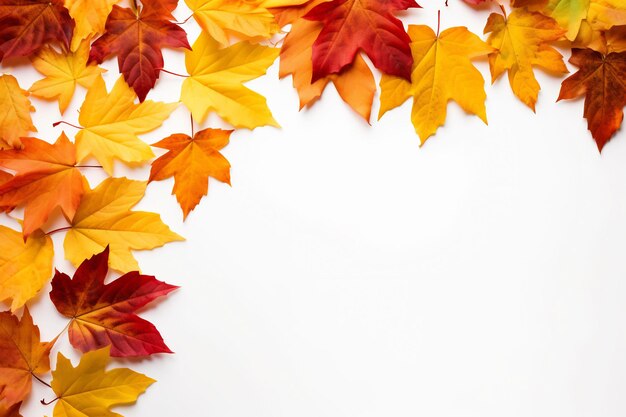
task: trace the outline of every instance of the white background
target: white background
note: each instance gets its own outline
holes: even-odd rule
[[[128,366],[158,380],[134,406],[114,409],[127,416],[293,417],[514,416],[623,416],[626,411],[626,302],[626,139],[620,131],[600,155],[585,125],[582,101],[555,103],[561,80],[536,72],[542,86],[536,115],[514,98],[505,78],[486,86],[489,127],[451,102],[446,123],[422,148],[410,122],[410,102],[368,126],[342,102],[331,85],[314,108],[301,112],[290,79],[278,81],[276,63],[263,78],[247,84],[267,97],[270,108],[282,127],[236,131],[223,153],[232,163],[232,187],[211,180],[209,194],[183,224],[181,212],[170,192],[173,180],[151,184],[138,209],[160,212],[165,222],[188,239],[153,251],[135,252],[143,271],[182,288],[141,315],[155,323],[176,355],[163,355],[140,361],[114,361],[113,366]],[[447,9],[441,1],[423,2],[424,9],[404,14],[405,23],[436,25],[437,9],[442,8],[442,29],[463,24],[479,35],[495,3],[478,12],[454,0]],[[31,306],[46,341],[66,325],[47,298],[48,286]],[[33,99],[38,137],[54,142],[62,128],[50,125],[61,118],[55,104]],[[150,144],[173,132],[190,133],[188,111],[181,105],[161,129],[142,137]],[[177,102],[182,79],[163,73],[149,99]],[[52,399],[53,393],[36,383],[24,416],[52,415],[52,407],[38,405],[39,398]],[[17,76],[24,89],[41,76],[27,66],[2,69]],[[182,51],[166,51],[166,69],[185,72]],[[63,119],[75,123],[85,90],[79,89]],[[62,234],[56,234],[56,267],[69,274],[74,270],[62,257]],[[118,163],[115,175],[147,180],[148,169],[129,170]],[[116,59],[105,62],[107,85],[112,86],[118,76]],[[199,31],[193,19],[184,26],[192,44]],[[77,358],[65,335],[57,346],[65,354]],[[105,176],[91,169],[87,174],[93,186]],[[175,15],[180,21],[191,13],[182,3]],[[217,117],[211,117],[201,128],[222,126]],[[487,61],[475,63],[489,81]]]

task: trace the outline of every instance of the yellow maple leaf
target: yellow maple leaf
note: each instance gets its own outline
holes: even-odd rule
[[[587,18],[590,25],[596,30],[607,30],[614,26],[624,25],[626,22],[626,6],[623,0],[594,0],[590,2]]]
[[[492,53],[493,49],[464,27],[455,27],[447,29],[438,36],[430,27],[410,25],[408,32],[411,39],[411,47],[414,63],[411,79],[411,83],[399,77],[383,75],[381,79],[381,103],[379,118],[387,111],[400,105],[413,95],[412,122],[423,144],[445,121],[448,100],[454,100],[467,112],[478,116],[487,124],[485,105],[484,79],[481,74],[471,63],[470,59]]]
[[[58,398],[53,413],[53,417],[122,417],[118,414],[110,411],[111,406],[135,403],[137,399],[155,380],[144,375],[127,368],[118,368],[106,371],[106,367],[109,361],[110,346],[101,349],[85,353],[76,367],[63,355],[59,352],[57,357],[56,368],[52,373],[52,378],[51,386]]]
[[[21,307],[38,293],[51,277],[54,251],[51,239],[40,231],[31,234],[25,242],[22,233],[4,226],[0,226],[0,300],[11,300],[11,310],[15,311]]]
[[[178,104],[174,103],[170,104],[147,100],[139,104],[135,103],[136,94],[126,83],[121,76],[108,95],[103,78],[98,76],[92,86],[88,91],[80,111],[79,122],[84,128],[76,134],[77,159],[80,161],[92,155],[100,162],[107,173],[111,174],[113,169],[113,160],[118,159],[127,163],[142,162],[150,159],[155,155],[148,145],[139,139],[137,135],[153,130],[160,126]]]
[[[492,13],[489,17],[484,30],[485,33],[490,33],[487,43],[495,48],[495,52],[489,54],[489,61],[492,78],[492,83],[502,75],[504,71],[508,71],[509,83],[516,96],[524,103],[534,111],[540,87],[534,75],[533,67],[536,66],[554,74],[563,74],[568,72],[561,55],[558,51],[548,44],[564,36],[565,30],[560,28],[555,20],[536,12],[530,12],[524,9],[515,9],[508,17],[504,14]]]
[[[30,113],[35,111],[28,98],[29,94],[26,90],[21,89],[15,77],[8,74],[0,75],[0,113],[3,117],[0,117],[0,149],[15,148],[19,148],[21,145],[20,137],[27,136],[27,132],[36,132],[37,130],[33,124]]]
[[[31,94],[40,98],[58,100],[60,113],[64,113],[72,98],[77,84],[88,89],[105,70],[95,65],[87,65],[90,46],[88,42],[82,42],[75,52],[59,53],[51,47],[44,48],[35,56],[31,59],[33,66],[46,77],[36,82],[30,88]]]
[[[278,30],[278,26],[274,19],[273,14],[268,11],[263,1],[257,0],[184,0],[193,13],[194,18],[202,28],[220,44],[225,45],[229,44],[229,34],[233,34],[238,38],[247,40],[268,38]]]
[[[66,234],[64,245],[66,258],[75,266],[95,254],[102,252],[108,244],[110,248],[109,267],[122,272],[138,270],[138,265],[130,251],[157,248],[169,242],[183,240],[181,236],[171,231],[161,220],[158,214],[149,212],[129,211],[144,196],[147,182],[130,180],[126,178],[107,178],[94,189],[85,193],[72,221],[71,228]]]
[[[549,0],[542,11],[542,12],[555,19],[561,27],[566,30],[565,36],[570,40],[574,40],[578,33],[582,22],[587,16],[590,3],[590,0]]]
[[[204,121],[210,111],[214,111],[233,126],[252,129],[263,125],[279,126],[273,117],[263,96],[243,86],[242,83],[263,75],[279,54],[279,49],[250,43],[246,41],[221,49],[219,43],[203,32],[193,46],[193,50],[185,52],[185,61],[189,77],[184,80],[181,92],[181,100],[190,110],[194,118],[200,122]]]
[[[300,108],[311,105],[320,97],[328,82],[332,81],[342,99],[369,123],[371,109],[376,87],[373,75],[365,60],[358,54],[353,64],[338,74],[334,74],[317,80],[311,84],[313,68],[311,59],[312,55],[312,47],[323,26],[321,22],[299,19],[293,23],[290,31],[284,40],[281,50],[280,68],[279,75],[282,79],[291,73],[293,80],[293,84],[297,91],[300,99]]]
[[[104,33],[105,25],[107,18],[111,11],[113,5],[119,2],[119,0],[65,0],[65,6],[68,10],[70,15],[76,23],[71,43],[71,50],[76,51],[84,40],[93,38],[93,37]]]

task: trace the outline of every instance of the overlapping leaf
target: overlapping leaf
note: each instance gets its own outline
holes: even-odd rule
[[[25,206],[23,229],[25,238],[45,224],[53,210],[59,207],[69,222],[73,218],[82,196],[88,185],[79,169],[75,167],[76,161],[76,151],[74,146],[68,139],[63,132],[53,145],[36,138],[22,138],[23,150],[8,150],[0,151],[0,167],[14,171],[16,175],[0,186],[0,206]]]
[[[146,96],[154,86],[164,64],[161,49],[165,47],[178,48],[190,48],[187,40],[186,31],[170,21],[174,18],[170,13],[176,8],[177,0],[151,0],[144,2],[139,10],[134,10],[114,5],[106,23],[105,34],[94,42],[89,57],[89,61],[101,63],[105,59],[112,55],[117,55],[119,68],[129,86],[133,88],[142,103]]]
[[[208,177],[212,177],[222,182],[230,184],[230,164],[219,151],[228,144],[232,130],[210,129],[205,129],[196,133],[193,138],[183,134],[174,134],[152,145],[152,146],[170,150],[152,163],[149,181],[159,181],[173,176],[175,180],[173,191],[182,210],[184,220],[208,191]]]
[[[52,43],[57,43],[69,49],[75,22],[71,18],[68,11],[64,6],[63,0],[0,0],[0,62],[7,58],[29,56],[37,51],[45,45]]]
[[[116,405],[132,404],[155,380],[126,368],[117,368],[107,371],[106,367],[109,361],[109,347],[83,354],[78,366],[73,367],[69,359],[59,352],[57,357],[56,368],[52,373],[53,378],[51,385],[58,399],[54,408],[53,417],[122,417],[118,414],[109,410]]]
[[[114,158],[129,163],[146,161],[152,158],[154,154],[148,145],[139,139],[137,135],[154,129],[161,125],[178,104],[167,104],[148,100],[136,105],[134,101],[136,96],[121,77],[117,81],[108,95],[103,79],[99,76],[89,90],[80,111],[79,122],[84,128],[76,134],[77,159],[81,161],[92,155],[99,161],[108,173],[112,173]]]
[[[490,33],[487,43],[497,49],[488,56],[493,83],[504,71],[508,71],[509,82],[513,91],[519,99],[534,111],[540,87],[533,73],[533,67],[537,66],[555,74],[563,74],[567,72],[560,53],[548,44],[559,39],[564,35],[565,31],[559,28],[555,20],[535,12],[529,12],[524,9],[515,9],[508,17],[502,14],[494,13],[489,16],[484,32]]]
[[[263,75],[279,54],[278,49],[250,43],[246,41],[221,49],[219,43],[207,34],[201,34],[193,46],[193,50],[186,53],[185,61],[189,77],[182,83],[181,100],[189,109],[196,120],[203,123],[209,113],[213,111],[233,126],[252,129],[265,125],[278,126],[267,105],[264,97],[243,86],[242,83]]]
[[[130,251],[152,249],[173,241],[183,240],[181,236],[171,231],[161,220],[159,215],[154,213],[129,210],[144,196],[146,182],[129,180],[125,178],[107,178],[94,189],[85,193],[71,224],[71,229],[67,232],[64,243],[65,255],[75,266],[80,265],[83,260],[103,251],[108,245],[110,249],[110,267],[121,272],[138,270],[138,265]]]
[[[57,271],[52,281],[51,300],[61,314],[72,319],[69,329],[69,338],[72,345],[84,353],[110,345],[110,354],[117,357],[144,356],[156,353],[171,353],[155,326],[135,314],[137,310],[154,300],[167,294],[178,287],[173,286],[157,280],[152,276],[142,275],[135,271],[127,273],[108,284],[104,283],[108,271],[109,247],[102,252],[86,260],[79,266],[72,280],[68,275]]]
[[[439,36],[428,26],[409,26],[409,34],[412,40],[411,47],[415,62],[410,83],[401,78],[384,75],[381,80],[381,105],[379,117],[389,110],[403,104],[409,97],[413,96],[413,105],[411,118],[416,131],[423,144],[445,122],[448,100],[455,100],[466,112],[477,115],[486,123],[484,80],[481,74],[471,63],[470,59],[492,53],[493,49],[464,27],[456,27],[444,30]]]
[[[389,75],[410,79],[413,60],[409,46],[410,40],[401,22],[393,14],[399,11],[418,6],[414,0],[389,0],[384,2],[375,0],[334,0],[319,5],[309,12],[305,18],[323,23],[323,28],[314,43],[312,52],[313,68],[312,82],[331,74],[339,73],[347,66],[353,62],[359,50],[363,50],[378,69]]]
[[[0,113],[2,116],[0,119],[0,149],[13,148],[17,148],[21,147],[20,137],[26,136],[28,132],[37,132],[31,118],[30,113],[36,111],[28,98],[29,93],[20,87],[16,78],[11,75],[5,74],[0,76]]]
[[[71,43],[71,50],[76,52],[82,42],[104,33],[106,20],[112,9],[113,5],[118,3],[120,0],[65,0],[65,6],[68,10],[70,15],[76,23],[76,25]]]
[[[30,91],[34,96],[49,99],[58,100],[60,112],[64,113],[72,98],[77,84],[87,88],[91,87],[98,77],[105,70],[95,65],[87,65],[89,50],[89,42],[81,42],[75,52],[60,53],[52,48],[43,48],[32,60],[33,66],[46,77],[36,82],[31,86]]]
[[[11,310],[14,311],[23,306],[26,302],[34,297],[48,281],[52,275],[53,247],[50,237],[40,232],[33,233],[25,240],[21,233],[5,226],[0,226],[0,301],[11,300]]]
[[[0,312],[0,406],[11,412],[16,412],[11,406],[18,404],[25,400],[31,390],[33,375],[42,375],[50,370],[49,354],[53,343],[41,343],[39,329],[34,323],[28,309],[26,307],[20,320],[9,312]]]

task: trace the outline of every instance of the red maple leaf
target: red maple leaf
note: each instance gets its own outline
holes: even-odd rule
[[[69,48],[75,24],[64,5],[63,0],[0,0],[0,61],[7,58],[23,56],[29,56],[35,53],[46,44],[57,42]]]
[[[94,42],[89,57],[89,62],[95,62],[100,63],[108,57],[114,55],[118,55],[118,66],[126,81],[135,91],[140,101],[144,101],[147,94],[154,86],[164,63],[161,49],[165,47],[177,48],[181,47],[190,49],[185,31],[170,21],[174,19],[171,13],[176,7],[178,0],[154,0],[145,2],[141,8],[124,8],[114,5],[105,25],[105,34]]]
[[[111,345],[110,355],[118,357],[144,356],[156,353],[171,353],[155,326],[135,314],[138,309],[178,288],[157,280],[152,276],[142,275],[136,271],[129,272],[108,284],[104,283],[108,270],[109,247],[80,264],[72,279],[66,274],[56,271],[52,283],[50,298],[59,312],[72,320],[69,330],[69,337],[71,345],[83,352],[94,350]]]
[[[334,0],[327,3],[323,3],[311,10],[304,18],[322,22],[324,26],[313,46],[313,69],[312,82],[331,74],[338,73],[353,62],[360,48],[366,53],[376,67],[387,74],[401,77],[410,80],[413,61],[410,46],[410,39],[405,30],[401,21],[394,17],[392,13],[414,7],[421,7],[413,0]]]

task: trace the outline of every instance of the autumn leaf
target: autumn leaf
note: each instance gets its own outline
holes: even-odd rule
[[[11,75],[5,74],[0,76],[0,112],[3,116],[0,120],[0,149],[13,148],[17,148],[21,147],[20,137],[25,136],[30,132],[36,132],[37,130],[33,124],[30,113],[36,111],[28,98],[29,94],[26,90],[21,89],[16,78]]]
[[[411,79],[411,69],[413,62],[409,45],[410,39],[405,31],[401,21],[394,17],[393,13],[419,6],[414,0],[390,0],[382,2],[375,0],[334,0],[319,5],[309,12],[304,18],[324,23],[323,28],[313,45],[312,57],[313,63],[313,71],[312,82],[331,74],[339,72],[353,62],[359,50],[363,50],[371,60],[374,65],[384,73],[407,79]]]
[[[248,40],[268,38],[279,29],[271,12],[263,5],[263,1],[255,0],[185,0],[186,5],[193,11],[193,16],[202,29],[222,45],[229,45],[229,35],[234,35],[241,40]]]
[[[587,19],[590,25],[596,30],[607,30],[614,26],[626,25],[626,9],[623,0],[592,0],[589,5],[589,9],[587,15]]]
[[[80,109],[79,122],[85,128],[78,132],[75,139],[77,150],[77,159],[81,161],[92,155],[100,162],[107,173],[111,174],[113,170],[113,160],[118,159],[124,162],[130,163],[147,161],[155,155],[148,145],[139,139],[137,135],[153,130],[160,126],[175,108],[178,103],[167,104],[149,100],[139,104],[134,104],[135,94],[120,76],[109,94],[107,94],[105,83],[99,76],[87,93],[85,100]]]
[[[309,0],[301,2],[298,1],[299,5],[290,5],[288,0],[285,1],[280,0],[276,1],[269,1],[263,2],[274,16],[276,21],[280,27],[293,23],[304,16],[314,8],[321,4],[333,0]],[[321,25],[321,21],[317,23]]]
[[[297,91],[300,99],[300,108],[311,105],[320,97],[329,81],[333,82],[340,96],[348,104],[368,122],[370,118],[372,104],[376,88],[374,77],[367,64],[361,56],[357,55],[353,64],[347,67],[340,73],[327,76],[311,83],[312,73],[312,64],[311,60],[313,43],[322,29],[322,25],[318,22],[300,19],[293,23],[290,31],[284,40],[281,50],[280,68],[279,75],[282,78],[291,74],[293,78],[293,84]]]
[[[162,180],[174,176],[175,183],[172,193],[176,195],[177,200],[182,210],[184,220],[208,191],[208,177],[212,177],[222,182],[230,184],[230,164],[219,151],[228,144],[232,130],[210,129],[205,129],[196,133],[193,138],[183,134],[174,134],[152,145],[159,148],[168,149],[167,153],[153,161],[150,173],[149,182]]]
[[[15,311],[20,308],[29,300],[34,298],[51,277],[54,252],[52,241],[49,237],[38,231],[32,234],[24,241],[23,234],[5,226],[0,226],[0,300],[11,300],[11,310]]]
[[[145,195],[146,182],[129,180],[125,178],[107,178],[94,189],[85,193],[72,222],[71,229],[67,232],[64,243],[65,255],[76,268],[84,259],[101,252],[109,245],[110,249],[110,267],[121,272],[138,270],[138,265],[130,251],[156,248],[173,241],[184,240],[181,236],[171,231],[161,220],[159,215],[154,213],[129,210]]]
[[[31,390],[32,376],[45,374],[50,370],[49,355],[54,342],[46,343],[41,343],[39,329],[34,323],[28,309],[26,307],[20,320],[10,312],[0,312],[0,406],[4,406],[8,410],[10,406],[21,402],[27,397]]]
[[[263,75],[279,54],[279,49],[249,43],[246,40],[220,50],[220,44],[204,32],[194,44],[192,51],[186,52],[185,61],[189,77],[183,81],[181,93],[181,100],[190,110],[195,120],[203,122],[212,110],[233,126],[252,129],[265,125],[278,126],[267,106],[265,98],[242,85],[242,83]]]
[[[32,85],[29,91],[35,96],[50,100],[58,100],[60,113],[64,113],[72,98],[77,84],[88,89],[105,70],[95,65],[87,65],[89,50],[89,42],[80,43],[75,52],[60,53],[49,47],[43,49],[31,59],[32,63],[36,70],[46,76]]]
[[[68,11],[63,4],[63,0],[0,0],[0,62],[4,59],[13,57],[28,56],[36,52],[45,45],[52,43],[57,43],[69,49],[75,22],[71,18]]]
[[[569,62],[579,67],[578,71],[563,81],[558,100],[569,99],[585,96],[584,107],[584,116],[588,122],[588,127],[600,151],[620,127],[623,119],[623,109],[626,104],[626,85],[623,81],[626,77],[626,52],[612,52],[605,54],[589,49],[580,49],[574,48]]]
[[[10,406],[7,406],[0,402],[0,417],[22,417],[22,416],[19,411],[22,403],[21,402]]]
[[[135,271],[127,273],[108,284],[104,283],[108,271],[109,247],[102,252],[86,260],[79,266],[72,279],[66,274],[56,271],[52,284],[51,299],[58,311],[65,316],[72,319],[69,328],[69,338],[72,346],[83,352],[94,350],[107,346],[111,347],[111,356],[118,357],[146,356],[156,353],[172,353],[153,324],[135,315],[136,310],[178,288],[157,280],[152,276],[142,275]]]
[[[23,150],[6,150],[0,151],[0,167],[6,168],[16,172],[14,177],[0,186],[0,206],[25,206],[24,214],[23,233],[27,237],[46,223],[51,214],[58,206],[68,221],[72,220],[84,191],[89,186],[76,165],[76,153],[74,144],[72,144],[63,132],[53,145],[36,138],[22,138]]]
[[[164,64],[161,49],[166,47],[190,49],[185,31],[177,25],[170,21],[174,17],[170,14],[176,7],[178,0],[153,0],[144,2],[139,10],[135,11],[129,8],[124,8],[114,5],[106,23],[105,34],[94,42],[89,57],[89,62],[102,63],[108,56],[117,55],[119,69],[128,85],[132,87],[141,102],[145,100],[146,95],[154,86]]]
[[[490,33],[486,42],[497,50],[489,55],[489,61],[492,78],[492,83],[501,76],[504,71],[508,71],[509,83],[514,93],[520,100],[534,111],[540,87],[534,75],[533,67],[538,66],[554,74],[563,74],[568,72],[562,59],[562,55],[548,44],[561,38],[565,32],[553,19],[536,12],[529,12],[525,9],[516,9],[508,16],[493,12],[489,17],[483,33]]]
[[[112,9],[113,5],[119,2],[119,0],[65,0],[65,6],[68,10],[70,15],[76,23],[76,25],[71,43],[71,51],[77,51],[81,43],[103,33],[104,33],[106,20]]]
[[[480,73],[471,63],[470,59],[492,53],[493,49],[464,27],[455,27],[447,29],[438,36],[427,26],[409,26],[409,34],[412,40],[411,49],[415,61],[411,84],[402,78],[383,75],[381,82],[381,103],[379,118],[389,110],[400,105],[413,95],[412,122],[423,144],[445,121],[448,100],[454,100],[467,112],[478,116],[487,124],[485,105],[484,79]]]
[[[54,408],[53,417],[123,417],[118,414],[110,411],[110,408],[117,405],[132,404],[155,380],[126,368],[117,368],[107,371],[106,367],[109,361],[109,347],[90,352],[83,355],[78,366],[73,367],[69,359],[59,352],[57,357],[56,368],[52,373],[52,378],[51,386],[58,399]]]

